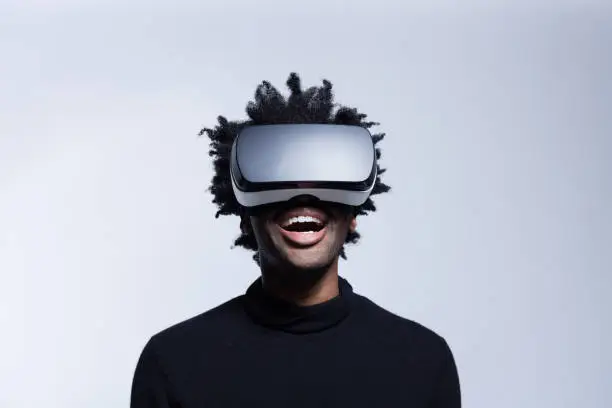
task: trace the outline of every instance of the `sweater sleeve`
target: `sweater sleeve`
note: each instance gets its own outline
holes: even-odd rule
[[[168,379],[160,364],[158,356],[154,348],[153,338],[146,345],[143,350],[138,361],[133,378],[131,391],[130,408],[171,408],[177,406],[172,400]]]
[[[444,344],[445,350],[445,357],[437,377],[437,381],[434,387],[434,391],[429,408],[461,408],[461,396],[460,385],[457,368],[453,354],[445,340]]]

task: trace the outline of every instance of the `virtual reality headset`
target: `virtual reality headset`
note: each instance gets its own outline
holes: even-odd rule
[[[270,204],[285,202],[300,196],[308,196],[322,201],[357,207],[363,204],[368,199],[376,181],[377,173],[376,152],[370,132],[363,127],[331,124],[279,124],[275,125],[257,125],[245,127],[237,136],[232,146],[230,160],[230,171],[233,190],[237,201],[247,209]]]

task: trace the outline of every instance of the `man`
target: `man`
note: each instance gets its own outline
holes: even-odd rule
[[[232,122],[220,116],[217,127],[200,131],[210,137],[215,173],[210,190],[221,215],[240,216],[242,232],[234,244],[255,251],[254,259],[261,270],[261,278],[252,283],[245,293],[216,308],[158,333],[149,340],[138,361],[132,387],[131,408],[260,407],[369,407],[457,408],[461,406],[457,367],[445,339],[415,322],[393,315],[357,293],[338,273],[338,257],[345,257],[344,244],[357,242],[356,217],[376,210],[370,196],[390,190],[381,180],[380,151],[375,146],[385,134],[370,135],[368,129],[375,125],[355,109],[335,106],[330,83],[302,90],[299,77],[292,73],[287,82],[292,94],[286,99],[269,82],[262,82],[247,107],[248,121]]]

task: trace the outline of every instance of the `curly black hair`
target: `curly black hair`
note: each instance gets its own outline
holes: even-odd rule
[[[263,81],[256,89],[253,101],[249,102],[246,108],[248,119],[240,121],[229,121],[223,116],[218,116],[218,124],[213,128],[204,128],[199,132],[199,136],[206,134],[210,139],[209,156],[213,158],[214,174],[209,190],[213,196],[213,202],[218,208],[215,219],[222,215],[237,215],[243,217],[246,213],[237,201],[232,190],[229,165],[231,148],[236,136],[244,127],[252,125],[283,124],[333,124],[361,126],[368,129],[380,123],[366,121],[367,115],[359,112],[357,109],[335,104],[331,81],[324,80],[321,87],[312,86],[303,91],[300,78],[297,73],[291,73],[286,83],[291,93],[287,99],[268,81]],[[250,229],[245,229],[236,239],[234,245],[255,251],[254,260],[259,263],[257,242]],[[390,187],[382,182],[380,176],[386,171],[377,164],[378,174],[371,196],[390,191]],[[366,215],[377,210],[370,197],[366,202],[356,209],[356,215]],[[359,233],[353,232],[347,235],[345,243],[356,243],[360,237]],[[371,135],[375,145],[385,137],[384,132]],[[346,260],[344,245],[339,254]],[[381,156],[380,148],[376,147],[377,161]]]

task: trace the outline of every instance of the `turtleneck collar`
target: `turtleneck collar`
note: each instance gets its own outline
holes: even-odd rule
[[[273,296],[264,290],[261,277],[251,284],[244,297],[244,306],[248,315],[257,323],[270,328],[292,333],[308,333],[322,331],[338,324],[350,314],[351,304],[354,296],[352,287],[346,280],[340,277],[339,282],[340,295],[323,303],[311,306],[300,306]]]

